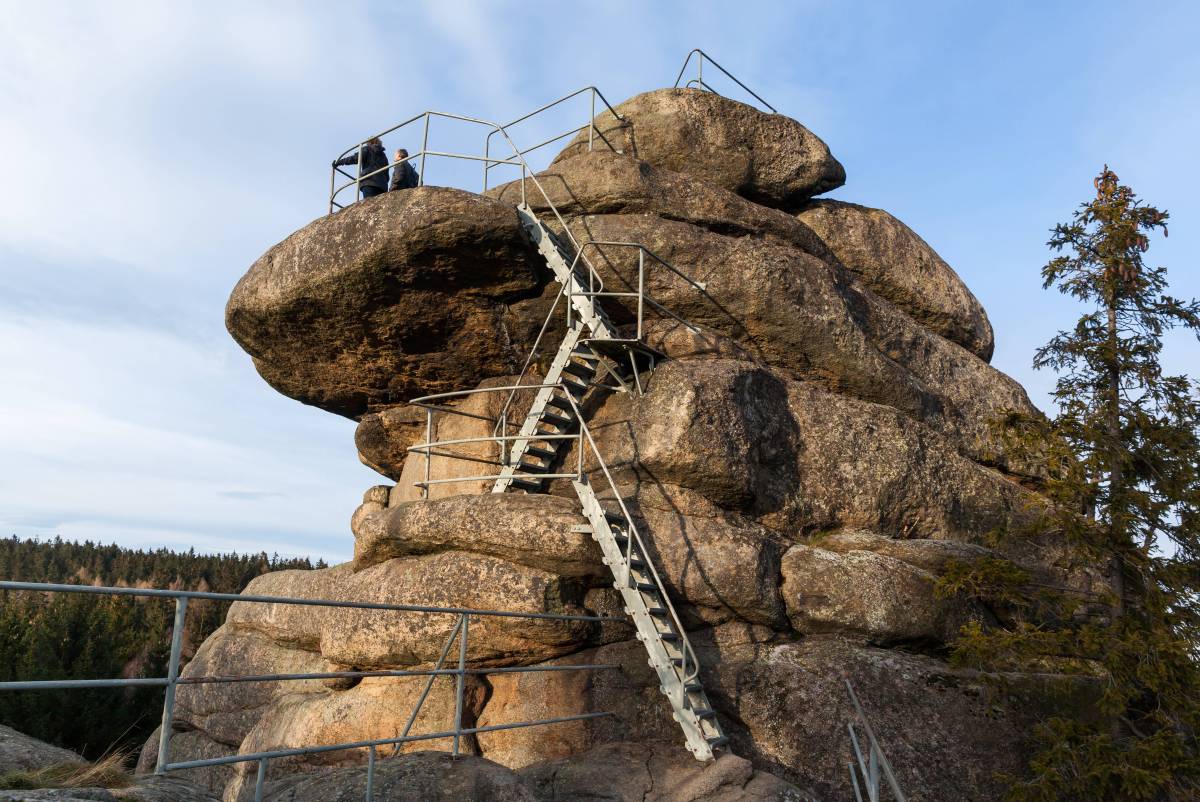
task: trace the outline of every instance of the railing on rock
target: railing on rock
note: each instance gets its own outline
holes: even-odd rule
[[[775,108],[714,60],[701,49],[697,48],[689,52],[682,66],[673,87],[677,89],[693,56],[697,56],[697,75],[685,83],[685,88],[697,88],[718,94],[722,94],[703,80],[703,67],[706,60],[732,81],[761,103],[773,113],[778,113]]]
[[[863,788],[866,793],[868,802],[881,802],[881,780],[886,780],[888,786],[897,802],[906,802],[906,798],[901,790],[890,765],[878,741],[849,679],[844,679],[845,685],[854,708],[857,721],[862,727],[867,737],[867,755],[865,759],[853,721],[847,724],[855,760],[850,762],[848,766],[856,801],[863,802]]]
[[[578,432],[554,435],[538,433],[537,440],[574,440],[576,449],[575,471],[529,474],[529,478],[541,480],[554,479],[569,479],[576,483],[591,485],[591,474],[599,474],[603,480],[604,499],[617,507],[628,533],[628,538],[624,547],[626,565],[634,554],[650,554],[611,472],[599,449],[576,401],[563,385],[530,384],[476,389],[431,395],[411,400],[410,404],[426,410],[426,441],[409,447],[408,452],[424,456],[424,479],[414,483],[427,499],[431,485],[491,481],[502,478],[503,474],[476,475],[430,479],[432,457],[463,460],[501,466],[508,465],[508,443],[518,439],[530,439],[517,434],[507,434],[507,427],[517,423],[471,412],[447,405],[442,402],[495,393],[527,391],[534,392],[550,387],[562,390],[562,396],[569,401],[578,420]],[[434,440],[434,413],[462,416],[489,422],[501,427],[501,434],[443,441]],[[679,634],[683,664],[680,670],[685,682],[693,682],[699,675],[700,663],[676,610],[665,590],[666,586],[653,563],[648,561],[647,566],[655,584],[662,588],[661,597],[669,619]],[[495,443],[501,456],[496,460],[450,452],[435,452],[435,448],[469,443]],[[588,468],[585,451],[594,459],[594,467]],[[632,579],[627,573],[616,582],[628,582]]]
[[[577,90],[503,125],[473,117],[431,110],[419,114],[361,141],[341,152],[331,166],[329,213],[345,208],[349,204],[340,202],[339,196],[352,188],[356,200],[364,179],[380,175],[404,162],[418,162],[418,185],[426,185],[426,165],[428,157],[481,162],[483,166],[481,191],[488,191],[491,170],[504,164],[522,170],[522,199],[524,203],[524,179],[534,172],[528,163],[526,155],[567,137],[588,131],[588,149],[592,151],[596,139],[603,141],[610,149],[616,150],[594,123],[597,99],[618,120],[622,119],[595,85]],[[523,148],[517,145],[509,129],[538,117],[585,93],[590,96],[590,113],[587,122],[532,145]],[[363,151],[369,141],[401,132],[411,127],[421,133],[422,149],[401,160],[389,161],[387,165],[365,173],[361,171]],[[466,123],[488,129],[482,141],[481,153],[468,153],[430,148],[430,125],[435,118]],[[492,156],[492,139],[498,134],[503,137],[511,153],[507,156]],[[356,153],[358,160],[358,174],[352,174],[342,169],[336,162]],[[338,184],[338,175],[348,180]]]
[[[0,581],[0,591],[91,594],[174,599],[175,609],[167,677],[12,681],[0,682],[0,691],[138,687],[164,687],[165,693],[155,773],[257,762],[254,802],[262,801],[268,762],[273,759],[348,750],[367,750],[366,802],[374,801],[374,774],[379,748],[417,742],[452,738],[452,754],[459,755],[461,738],[467,735],[593,719],[613,715],[606,711],[474,727],[463,727],[464,681],[468,675],[570,671],[619,670],[620,665],[600,664],[517,666],[486,668],[468,668],[469,620],[489,617],[533,620],[602,623],[624,620],[603,616],[521,612],[465,608],[189,591]],[[411,669],[221,676],[180,676],[181,661],[188,602],[193,599],[260,604],[280,604],[454,616],[454,622],[437,660],[430,669]],[[399,737],[265,751],[171,763],[169,757],[177,690],[180,685],[370,678],[379,677],[428,677]],[[454,718],[450,729],[430,733],[410,734],[436,679],[441,676],[456,677]],[[456,667],[443,667],[456,641],[459,647]]]

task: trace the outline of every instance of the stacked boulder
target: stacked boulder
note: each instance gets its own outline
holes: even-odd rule
[[[821,140],[795,121],[700,90],[660,90],[637,96],[595,120],[604,139],[574,141],[525,190],[531,206],[554,228],[551,202],[577,240],[639,242],[704,287],[703,292],[666,270],[647,270],[647,294],[693,326],[663,316],[647,325],[646,339],[669,357],[647,378],[645,394],[593,393],[587,423],[660,568],[704,665],[702,678],[736,754],[756,773],[760,799],[849,798],[846,678],[852,680],[906,792],[926,800],[998,799],[1000,772],[1019,770],[1029,723],[1045,711],[1044,678],[1012,676],[1002,691],[945,661],[948,642],[964,622],[1004,617],[1004,611],[939,597],[934,586],[948,565],[991,557],[987,535],[1036,508],[1039,467],[1007,459],[990,423],[1008,411],[1038,414],[1021,386],[989,365],[994,339],[985,311],[950,266],[904,224],[882,210],[813,197],[843,184],[846,173]],[[252,582],[248,593],[558,613],[621,615],[619,598],[590,536],[569,484],[552,482],[546,495],[488,494],[485,482],[434,485],[427,499],[412,484],[425,474],[424,458],[405,451],[426,436],[426,416],[402,403],[415,395],[508,384],[519,371],[560,289],[523,232],[515,209],[522,189],[510,184],[481,195],[433,186],[373,198],[316,221],[268,251],[238,284],[227,307],[227,326],[267,382],[292,398],[359,421],[356,439],[362,461],[396,483],[369,489],[352,520],[355,560],[326,570],[271,573]],[[472,624],[468,659],[474,667],[613,663],[619,672],[482,673],[468,682],[468,727],[602,711],[614,716],[545,727],[488,732],[466,739],[469,751],[528,776],[585,776],[590,754],[624,743],[674,744],[682,740],[630,625],[507,619]],[[174,758],[396,736],[423,684],[422,678],[369,678],[353,684],[321,681],[181,688]],[[426,667],[437,657],[453,618],[239,603],[186,670],[192,675]],[[1011,554],[1045,583],[1091,589],[1051,548]],[[636,282],[636,254],[602,246],[590,258],[611,290]],[[452,682],[440,678],[412,732],[444,730],[453,709]],[[473,418],[437,414],[431,425],[435,440],[488,435],[491,426]],[[363,762],[363,753],[341,753],[271,766],[278,774]],[[245,798],[250,776],[228,768],[207,777],[230,800]],[[434,460],[434,479],[479,474],[471,461]],[[480,394],[461,407],[483,417],[497,414],[503,397]],[[632,326],[633,309],[613,305],[614,321]]]

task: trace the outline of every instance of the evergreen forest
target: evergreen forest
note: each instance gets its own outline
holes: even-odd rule
[[[166,677],[175,604],[171,599],[86,594],[0,591],[0,681],[29,680],[154,677]],[[85,542],[13,538],[0,539],[0,580],[238,593],[257,575],[281,569],[324,567],[324,563],[266,555],[180,553],[165,549],[145,550]],[[115,750],[136,752],[160,723],[164,690],[160,687],[22,691],[0,691],[0,722],[31,736],[72,749],[93,760]],[[183,653],[185,662],[205,638],[221,625],[230,603],[194,599],[189,603]]]

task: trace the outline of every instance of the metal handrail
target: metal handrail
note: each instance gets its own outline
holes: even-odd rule
[[[248,594],[238,594],[146,588],[127,588],[10,581],[0,581],[0,591],[54,592],[175,599],[175,611],[167,676],[144,678],[10,681],[0,682],[0,690],[18,691],[117,687],[163,687],[165,691],[155,774],[203,767],[257,762],[258,766],[254,799],[261,802],[269,759],[368,748],[366,802],[374,801],[374,778],[378,747],[445,738],[452,738],[452,754],[458,755],[463,735],[599,718],[614,715],[607,711],[479,727],[462,727],[465,676],[498,673],[528,673],[549,671],[616,670],[622,667],[614,664],[591,664],[548,666],[513,666],[493,668],[468,668],[467,659],[470,617],[490,617],[603,623],[623,620],[615,617],[505,611],[457,607],[382,603]],[[193,599],[443,614],[456,616],[440,656],[431,669],[412,669],[292,673],[287,674],[179,676],[188,602]],[[400,737],[238,754],[172,763],[168,757],[173,728],[177,686],[184,685],[378,677],[424,677],[428,678]],[[452,730],[414,735],[409,733],[438,676],[456,677],[454,725]],[[458,668],[442,668],[451,647],[457,639],[459,645]]]
[[[419,120],[424,120],[424,139],[420,155],[422,159],[418,185],[426,184],[424,156],[430,155],[490,163],[508,163],[521,167],[522,175],[520,180],[522,205],[527,205],[526,181],[533,184],[569,240],[573,250],[579,251],[580,243],[512,139],[505,127],[492,122],[468,116],[430,110],[417,115],[342,152],[339,159],[358,148],[360,168],[362,157],[362,147],[371,139],[381,137]],[[513,154],[509,161],[493,158],[488,155],[461,154],[442,151],[430,151],[428,147],[429,125],[431,119],[436,117],[450,119],[489,127],[504,137]],[[350,182],[337,187],[335,174],[331,172],[331,187],[329,213],[333,214],[335,205],[339,210],[346,207],[336,201],[337,194],[349,188]],[[362,179],[379,174],[393,165],[390,161],[388,166],[379,168],[365,175],[359,175],[354,182],[356,189],[361,185]],[[600,280],[594,268],[586,258],[582,262],[593,275],[594,280]],[[335,165],[332,169],[347,175]],[[410,156],[402,161],[408,161],[418,157]]]
[[[549,387],[559,389],[571,405],[579,424],[578,434],[550,436],[556,439],[577,439],[577,470],[573,473],[543,474],[521,474],[536,479],[569,478],[582,483],[588,478],[583,468],[585,441],[605,478],[626,522],[629,537],[626,546],[626,563],[631,560],[634,546],[642,554],[652,578],[661,591],[659,595],[680,637],[679,646],[683,662],[681,669],[684,685],[696,679],[699,673],[699,661],[675,609],[666,592],[666,587],[656,569],[642,538],[605,461],[597,446],[576,399],[567,390],[564,384],[536,384],[474,389],[426,396],[414,399],[409,403],[427,409],[427,442],[423,445],[439,445],[432,438],[432,414],[428,402],[457,396],[462,398],[489,393],[517,390],[538,390]],[[423,496],[427,497],[429,486],[436,484],[448,484],[499,479],[504,475],[470,476],[433,480],[429,479],[432,454],[415,446],[408,448],[409,452],[425,454],[425,480],[412,483],[422,489]],[[498,442],[502,454],[505,442],[512,437],[497,435],[492,437],[482,436],[477,440]],[[452,407],[438,409],[450,415],[458,412]],[[543,439],[540,435],[521,439]],[[628,572],[623,581],[631,581]]]
[[[584,125],[561,134],[518,152],[522,156],[570,135],[580,133],[585,129],[589,129],[589,152],[593,146],[593,136],[597,135],[615,152],[619,152],[595,125],[596,98],[599,97],[602,103],[618,121],[624,121],[623,117],[617,112],[597,87],[593,85],[584,87],[536,109],[504,125],[506,130],[586,92],[591,92],[591,110],[588,122]],[[484,171],[484,191],[488,190],[488,173],[494,165],[486,165]],[[490,153],[490,141],[495,132],[490,132],[485,142],[485,156]]]
[[[865,761],[859,741],[852,721],[847,724],[858,771],[854,761],[848,764],[853,788],[857,802],[863,802],[859,781],[860,772],[869,802],[880,802],[881,772],[897,802],[906,802],[906,798],[901,790],[888,760],[877,740],[873,730],[849,679],[843,679],[859,722],[867,735],[869,752]]]
[[[721,94],[703,81],[703,64],[706,59],[727,77],[765,106],[773,113],[778,114],[777,110],[765,100],[699,48],[695,48],[687,54],[673,87],[677,88],[693,56],[698,54],[698,70],[697,77],[689,81],[687,86],[694,84],[716,94]]]
[[[680,323],[694,332],[699,330],[693,325],[647,295],[645,289],[646,255],[655,263],[662,266],[707,297],[706,283],[697,282],[679,270],[641,243],[618,241],[589,240],[581,246],[571,266],[573,272],[577,263],[588,248],[598,249],[602,247],[631,248],[638,250],[637,291],[621,292],[605,291],[602,284],[598,287],[590,287],[588,292],[569,292],[565,286],[563,291],[567,297],[634,297],[638,299],[636,316],[637,324],[635,337],[612,341],[617,342],[641,342],[643,333],[644,307],[647,303],[664,314]],[[571,325],[571,306],[568,302],[567,309],[567,326]]]

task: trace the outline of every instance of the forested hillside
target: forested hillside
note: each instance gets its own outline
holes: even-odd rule
[[[137,677],[162,677],[166,672],[174,605],[172,600],[62,593],[0,592],[0,681],[31,679]],[[0,541],[0,580],[182,589],[237,593],[258,574],[281,569],[324,567],[306,560],[286,560],[263,553],[257,555],[177,553],[164,549],[148,551],[82,542],[21,540],[15,537]],[[26,691],[0,693],[0,723],[95,758],[111,748],[137,748],[160,722],[163,692],[161,688]],[[189,604],[184,654],[186,659],[222,621],[229,604],[199,600]]]

